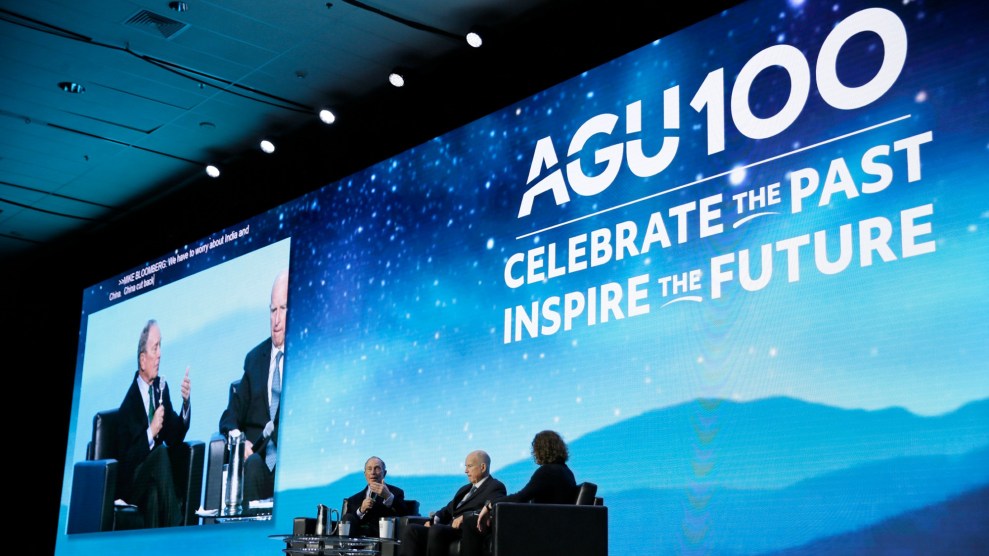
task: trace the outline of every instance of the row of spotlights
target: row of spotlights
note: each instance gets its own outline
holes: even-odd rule
[[[320,120],[327,125],[335,123],[336,118],[335,114],[329,109],[321,109],[318,114]],[[275,152],[276,148],[275,144],[271,141],[267,139],[260,141],[259,147],[264,153],[269,154]],[[209,177],[214,178],[218,178],[220,175],[220,171],[218,167],[211,164],[206,167],[206,172]]]
[[[397,88],[402,88],[405,84],[405,78],[401,69],[396,69],[389,74],[388,79],[390,84]],[[474,30],[466,34],[466,41],[472,48],[478,48],[482,46],[483,40],[480,34]],[[327,109],[321,109],[318,114],[320,120],[327,125],[335,123],[336,118],[335,114]],[[275,151],[275,145],[269,140],[262,140],[260,143],[260,149],[265,153],[270,154]],[[220,171],[218,167],[214,165],[210,165],[206,167],[206,174],[212,178],[216,178],[220,176]],[[68,84],[60,84],[65,91]]]
[[[400,88],[404,86],[406,82],[404,73],[401,68],[397,68],[389,74],[388,79],[389,83],[396,88]],[[480,34],[475,29],[466,34],[465,38],[468,45],[474,48],[479,48],[483,45],[483,40]]]

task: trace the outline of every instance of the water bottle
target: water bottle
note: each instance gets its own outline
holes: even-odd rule
[[[228,460],[226,478],[226,486],[224,494],[224,515],[238,514],[242,511],[243,495],[244,463],[245,446],[242,432],[236,429],[229,432],[227,439],[227,448]]]

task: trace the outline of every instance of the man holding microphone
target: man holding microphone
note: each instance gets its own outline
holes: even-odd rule
[[[379,519],[407,515],[404,491],[398,487],[386,484],[384,480],[387,473],[385,463],[380,457],[372,456],[366,462],[364,468],[364,475],[368,486],[346,500],[346,507],[342,520],[352,523],[351,535],[358,536],[379,537]]]
[[[187,449],[183,442],[191,421],[191,384],[187,367],[180,389],[182,404],[179,414],[173,409],[169,387],[159,375],[159,367],[161,356],[161,333],[157,322],[152,319],[147,322],[140,335],[138,347],[138,369],[118,410],[117,444],[123,453],[119,465],[117,497],[139,507],[145,519],[145,527],[179,526],[182,521],[182,510],[172,474],[170,451]]]

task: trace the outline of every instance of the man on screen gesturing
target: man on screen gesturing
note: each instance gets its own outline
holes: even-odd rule
[[[156,320],[149,320],[142,330],[138,345],[138,369],[118,410],[117,444],[123,455],[120,462],[117,489],[118,497],[139,507],[144,515],[146,527],[176,526],[182,523],[182,510],[173,479],[170,450],[188,449],[182,442],[189,428],[191,416],[191,385],[187,368],[180,389],[183,402],[180,413],[174,411],[170,397],[170,387],[158,376],[161,356],[161,334]]]

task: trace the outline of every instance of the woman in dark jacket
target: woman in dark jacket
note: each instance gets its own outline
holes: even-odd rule
[[[560,435],[553,431],[546,430],[536,434],[532,442],[532,454],[538,467],[526,485],[520,491],[500,498],[487,501],[477,518],[475,525],[472,519],[464,523],[460,552],[462,556],[480,556],[488,552],[487,547],[490,542],[490,527],[495,505],[502,502],[527,502],[553,504],[575,504],[578,489],[574,475],[566,463],[569,458],[567,446]]]

